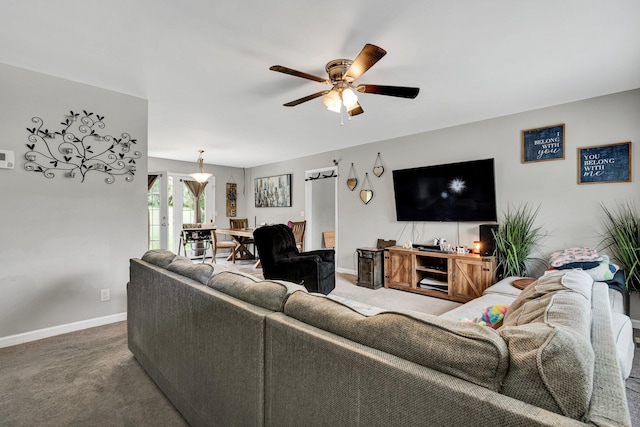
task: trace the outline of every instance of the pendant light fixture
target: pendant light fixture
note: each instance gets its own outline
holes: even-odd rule
[[[205,172],[203,166],[203,161],[202,154],[205,150],[199,150],[199,155],[197,161],[197,172],[189,174],[189,175],[197,181],[203,183],[201,182],[206,182],[208,178],[212,176],[212,174],[208,173]]]

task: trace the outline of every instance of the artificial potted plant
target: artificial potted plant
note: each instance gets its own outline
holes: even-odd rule
[[[619,205],[615,211],[611,211],[606,206],[601,205],[605,214],[604,223],[603,244],[605,248],[609,250],[613,258],[618,262],[625,272],[625,285],[628,292],[640,291],[640,218],[635,207],[632,203],[628,202]]]
[[[497,278],[501,279],[512,276],[525,277],[533,264],[543,264],[542,260],[530,256],[538,246],[543,233],[540,227],[536,227],[534,223],[540,208],[533,209],[529,204],[525,203],[516,208],[508,207],[499,225],[498,229],[493,231],[495,242],[495,250],[494,255],[497,259]]]

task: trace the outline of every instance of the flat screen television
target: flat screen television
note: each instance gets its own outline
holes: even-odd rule
[[[479,160],[406,169],[393,171],[393,179],[397,221],[431,221],[474,222],[497,221],[495,192],[494,169],[494,159]]]

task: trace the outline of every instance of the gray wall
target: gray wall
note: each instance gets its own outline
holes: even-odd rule
[[[339,161],[338,240],[337,266],[341,271],[356,271],[355,248],[375,245],[376,238],[395,239],[400,242],[407,240],[423,243],[431,241],[436,237],[445,237],[448,241],[468,245],[478,238],[478,223],[466,223],[396,222],[395,215],[392,177],[391,170],[398,169],[495,157],[497,202],[499,211],[526,201],[540,208],[538,223],[547,233],[539,255],[545,259],[552,251],[575,246],[600,247],[602,214],[601,203],[611,206],[626,200],[632,201],[640,208],[640,185],[637,179],[630,183],[577,184],[577,148],[582,147],[629,141],[637,143],[640,139],[640,90],[635,90],[419,134],[359,146],[351,148],[253,168],[248,173],[246,182],[251,183],[253,178],[288,173],[293,175],[292,208],[254,208],[252,193],[247,200],[248,216],[257,216],[260,222],[281,222],[300,217],[300,211],[304,209],[304,171],[331,166],[334,158]],[[557,124],[566,123],[565,160],[521,164],[521,130]],[[365,206],[358,195],[365,173],[368,172],[375,198]],[[353,193],[346,187],[346,179],[353,161],[360,184]],[[379,178],[371,173],[379,151],[387,171]],[[640,302],[637,297],[633,300],[632,317],[640,320]],[[638,171],[638,156],[633,157],[633,170]]]
[[[0,337],[122,313],[126,312],[126,288],[129,258],[140,255],[145,252],[147,239],[146,224],[147,159],[147,100],[137,98],[66,80],[0,64],[0,127],[2,134],[0,149],[14,150],[16,158],[15,170],[0,169],[0,323]],[[138,142],[132,147],[143,154],[137,162],[137,173],[133,182],[125,182],[124,177],[117,177],[114,184],[105,184],[103,173],[88,174],[85,182],[65,177],[60,173],[50,180],[41,173],[28,172],[23,169],[28,133],[26,127],[33,127],[32,116],[43,118],[45,128],[59,131],[68,111],[80,112],[84,109],[104,116],[105,133],[117,136],[126,131]],[[100,289],[110,288],[111,300],[100,303]]]

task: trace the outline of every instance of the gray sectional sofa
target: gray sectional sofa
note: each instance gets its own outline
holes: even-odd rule
[[[128,289],[128,346],[138,361],[192,426],[382,426],[571,425],[630,426],[620,355],[615,348],[620,329],[614,334],[608,288],[579,271],[549,272],[519,294],[506,281],[489,288],[484,296],[460,307],[460,312],[442,316],[386,311],[368,315],[354,304],[307,292],[303,287],[282,281],[265,281],[211,264],[197,264],[167,251],[149,251],[140,259],[132,259]],[[496,330],[471,322],[458,321],[459,314],[473,314],[472,304],[509,303],[503,326]]]

